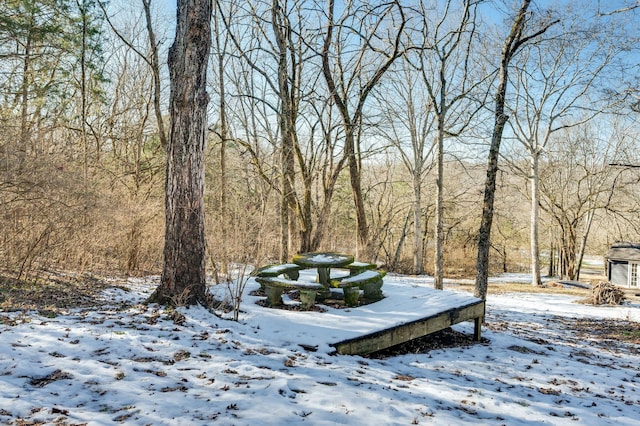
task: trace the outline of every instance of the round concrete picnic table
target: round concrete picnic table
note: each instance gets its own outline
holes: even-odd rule
[[[352,255],[330,252],[314,252],[310,253],[305,253],[294,255],[292,261],[296,264],[306,268],[317,268],[317,281],[325,287],[324,296],[330,295],[330,287],[329,283],[330,279],[330,269],[344,267],[354,262],[354,258]]]

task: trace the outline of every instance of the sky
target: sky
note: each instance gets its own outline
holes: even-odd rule
[[[262,298],[247,294],[258,287],[252,279],[248,282],[238,323],[215,315],[202,308],[179,309],[177,314],[159,307],[140,304],[158,284],[157,276],[113,281],[114,287],[101,294],[101,303],[96,308],[72,310],[52,318],[33,312],[0,312],[0,424],[16,425],[25,422],[100,425],[117,424],[140,425],[279,425],[283,424],[340,425],[450,425],[633,425],[640,416],[640,349],[637,345],[616,341],[603,342],[588,332],[575,330],[579,321],[595,325],[607,320],[640,321],[640,304],[632,303],[614,307],[596,307],[578,303],[575,296],[517,293],[488,296],[484,343],[380,359],[332,355],[330,343],[353,332],[366,318],[386,324],[407,315],[407,310],[389,310],[410,300],[411,296],[441,298],[432,305],[446,308],[447,301],[473,297],[456,289],[455,282],[447,282],[447,292],[435,292],[432,278],[387,275],[383,289],[386,297],[382,302],[346,310],[327,308],[325,312],[299,312],[265,308],[255,303]],[[472,322],[455,325],[457,332],[473,333]],[[220,284],[212,289],[222,298],[229,288]],[[529,281],[526,275],[509,275],[508,280]]]

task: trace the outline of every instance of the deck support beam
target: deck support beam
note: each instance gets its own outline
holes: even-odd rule
[[[440,313],[369,334],[346,340],[333,344],[338,354],[363,355],[374,352],[431,334],[449,327],[460,322],[474,320],[474,340],[479,341],[481,337],[481,327],[485,313],[485,302],[480,300],[473,303],[444,311]]]

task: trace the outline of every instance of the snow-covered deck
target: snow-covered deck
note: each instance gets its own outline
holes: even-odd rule
[[[247,299],[259,299],[253,296],[246,297],[243,308],[249,315],[263,316],[274,334],[288,333],[291,340],[300,344],[332,350],[342,354],[365,354],[379,350],[435,332],[460,322],[471,320],[475,321],[475,338],[480,339],[480,329],[485,310],[485,302],[464,292],[441,291],[388,276],[384,280],[383,292],[385,296],[383,300],[357,308],[341,309],[327,308],[326,312],[315,312],[309,311],[293,312],[289,311],[283,316],[281,310],[261,307]]]

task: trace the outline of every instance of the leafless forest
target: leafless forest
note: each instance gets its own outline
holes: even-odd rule
[[[489,260],[491,271],[535,270],[576,279],[583,254],[603,254],[614,240],[640,240],[640,81],[640,28],[637,1],[531,2],[514,46],[507,44],[521,0],[352,1],[216,0],[213,5],[207,88],[209,96],[205,175],[207,270],[221,277],[232,263],[262,264],[290,259],[297,251],[342,250],[385,265],[388,271],[474,277],[489,153],[495,120],[504,124],[498,165]],[[160,273],[163,257],[166,148],[170,132],[168,54],[175,32],[175,5],[170,2],[143,0],[100,2],[96,0],[7,0],[0,2],[0,274],[24,279],[42,276],[51,270],[116,274]],[[505,48],[513,48],[503,99],[496,96]],[[496,120],[496,104],[502,100],[505,112]]]

